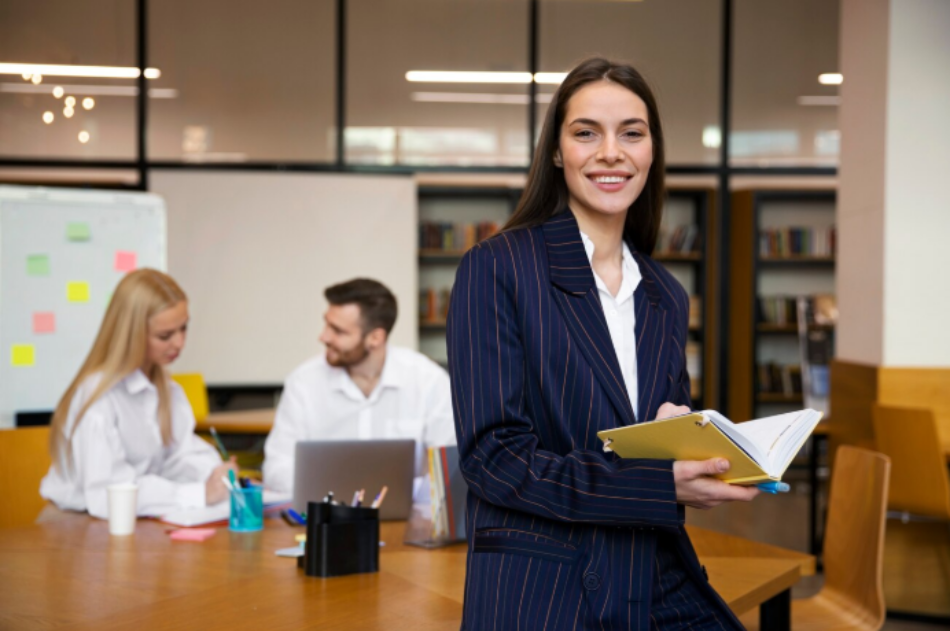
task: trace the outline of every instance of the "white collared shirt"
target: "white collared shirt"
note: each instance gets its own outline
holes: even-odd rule
[[[623,378],[632,407],[639,421],[636,343],[635,332],[636,320],[634,302],[634,293],[642,278],[639,268],[626,243],[623,241],[622,268],[622,282],[616,296],[612,295],[603,281],[592,267],[593,273],[614,349],[621,368]],[[593,242],[585,233],[580,232],[588,259],[592,263],[595,246]]]
[[[264,481],[268,488],[281,493],[293,493],[295,445],[300,440],[351,440],[411,438],[416,440],[416,500],[428,502],[428,490],[423,481],[428,474],[427,447],[456,445],[449,376],[445,370],[424,355],[409,349],[388,346],[383,371],[376,387],[367,398],[352,380],[345,368],[329,366],[324,354],[305,362],[287,378],[272,430],[265,444]]]
[[[72,438],[72,466],[68,467],[66,459],[61,457],[62,467],[52,466],[41,483],[40,494],[62,509],[83,511],[102,519],[108,518],[107,487],[111,484],[129,482],[137,483],[137,513],[141,516],[159,516],[178,509],[205,506],[205,483],[212,470],[222,462],[214,448],[194,434],[195,422],[192,408],[178,383],[169,381],[172,434],[172,445],[163,445],[158,419],[158,391],[141,370],[136,370],[100,396],[87,410]],[[92,395],[101,379],[100,373],[85,379],[73,396],[63,432],[68,437],[76,423],[76,416]]]

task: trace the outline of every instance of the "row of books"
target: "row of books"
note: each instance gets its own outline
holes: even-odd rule
[[[694,340],[688,340],[685,347],[686,359],[686,365],[690,380],[690,395],[694,400],[702,396],[702,352],[700,343]]]
[[[836,249],[836,228],[783,227],[764,230],[760,231],[759,242],[759,255],[767,258],[800,256],[827,257],[834,256]]]
[[[435,222],[422,221],[419,227],[419,245],[420,249],[436,250],[458,252],[468,250],[477,243],[497,233],[501,226],[495,222],[487,221],[473,224],[469,223]]]
[[[760,323],[776,325],[797,325],[799,320],[798,299],[805,300],[805,314],[807,324],[833,325],[837,322],[838,314],[835,296],[831,294],[819,294],[810,296],[766,296],[758,298],[758,308],[757,321]]]
[[[702,247],[701,236],[697,225],[681,225],[671,228],[662,226],[658,236],[658,241],[654,253],[655,255],[699,253]]]
[[[464,541],[466,537],[465,518],[467,486],[460,472],[458,448],[452,445],[451,447],[433,447],[428,449],[430,492],[432,523],[431,541]]]
[[[761,394],[779,394],[790,396],[803,394],[801,365],[780,365],[773,362],[757,365],[756,384],[756,391]]]
[[[420,322],[437,323],[444,323],[447,318],[451,293],[451,288],[444,288],[438,289],[431,287],[420,289],[419,306]]]

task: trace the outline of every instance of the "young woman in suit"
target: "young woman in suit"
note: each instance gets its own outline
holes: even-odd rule
[[[454,287],[448,326],[449,363],[462,472],[469,485],[467,527],[470,548],[462,629],[740,629],[741,625],[709,585],[684,529],[685,505],[707,509],[725,501],[752,500],[757,489],[731,486],[711,477],[728,469],[728,461],[624,460],[603,451],[598,431],[689,411],[690,400],[685,355],[689,298],[674,278],[650,257],[656,243],[664,199],[664,146],[659,114],[649,85],[633,67],[592,58],[575,67],[553,96],[521,201],[502,233],[476,246],[463,258]]]
[[[225,500],[228,494],[221,478],[237,468],[233,462],[223,463],[213,448],[194,435],[195,417],[181,387],[170,379],[164,368],[176,359],[184,346],[189,316],[186,295],[170,276],[152,269],[141,269],[126,275],[117,286],[91,351],[54,411],[49,444],[53,463],[41,485],[40,494],[61,509],[84,511],[100,519],[108,516],[107,486],[129,481],[138,484],[137,513],[142,516],[159,515],[181,508],[199,507]]]

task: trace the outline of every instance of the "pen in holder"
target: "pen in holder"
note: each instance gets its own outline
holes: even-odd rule
[[[330,577],[358,573],[377,572],[379,567],[379,522],[378,509],[363,507],[354,507],[337,504],[307,502],[307,534],[303,566],[308,576]]]

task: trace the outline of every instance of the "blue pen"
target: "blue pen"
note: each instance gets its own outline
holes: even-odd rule
[[[778,481],[771,481],[757,484],[756,487],[764,492],[772,494],[785,493],[790,491],[790,484]]]
[[[294,510],[288,507],[287,512],[291,517],[292,519],[296,521],[298,525],[306,525],[306,519],[302,515],[298,513]]]

